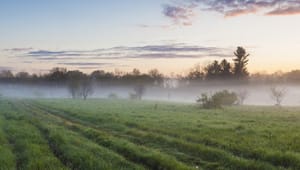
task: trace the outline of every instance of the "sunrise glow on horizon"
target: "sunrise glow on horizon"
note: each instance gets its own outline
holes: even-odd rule
[[[300,47],[300,0],[255,0],[251,1],[191,0],[147,0],[135,0],[117,1],[91,0],[87,2],[79,0],[70,1],[66,0],[51,0],[41,1],[35,0],[21,1],[14,0],[10,1],[1,1],[0,10],[0,70],[25,71],[37,73],[45,72],[54,67],[64,67],[68,69],[77,69],[87,73],[96,70],[103,70],[112,71],[116,70],[127,71],[137,68],[144,72],[156,68],[165,74],[176,73],[184,73],[197,64],[204,65],[213,60],[220,60],[225,58],[232,62],[233,53],[237,46],[243,46],[250,54],[249,69],[251,73],[258,72],[265,72],[288,71],[300,69],[299,51]]]

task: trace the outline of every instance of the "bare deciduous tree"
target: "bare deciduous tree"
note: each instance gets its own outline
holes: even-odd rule
[[[70,77],[69,78],[68,87],[69,91],[72,96],[73,99],[78,98],[82,98],[86,101],[87,97],[93,93],[93,88],[91,80],[88,76],[78,71],[71,71],[66,74]]]
[[[244,103],[244,102],[249,95],[248,91],[244,90],[237,92],[238,102],[239,105],[243,105]]]
[[[88,96],[93,94],[93,89],[91,80],[87,78],[84,78],[81,82],[81,84],[80,93],[84,100],[86,100]]]
[[[137,99],[140,100],[142,99],[142,97],[144,94],[146,90],[145,85],[141,84],[138,84],[138,85],[134,87],[134,90],[135,94],[133,95],[136,95]]]
[[[285,88],[281,88],[273,86],[273,87],[270,88],[271,97],[274,101],[276,106],[281,106],[281,104],[286,94],[286,90]]]
[[[73,81],[69,81],[68,84],[68,89],[73,99],[77,98],[81,95],[79,93],[80,89],[80,84],[78,80],[71,80]]]
[[[163,86],[166,90],[167,88],[167,95],[169,101],[171,97],[171,93],[170,91],[178,86],[178,81],[175,79],[169,78],[167,78],[163,80]]]

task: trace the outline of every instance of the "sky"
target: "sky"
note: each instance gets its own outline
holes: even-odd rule
[[[121,0],[85,0],[0,0],[0,70],[10,69],[15,72],[24,71],[39,73],[47,72],[54,67],[65,67],[69,69],[78,69],[84,72],[90,72],[94,70],[121,71],[129,71],[136,67],[143,72],[156,68],[166,74],[187,72],[196,65],[204,66],[211,61],[225,59],[232,61],[234,50],[239,46],[244,47],[250,55],[249,69],[251,73],[264,72],[289,71],[300,68],[300,0]]]

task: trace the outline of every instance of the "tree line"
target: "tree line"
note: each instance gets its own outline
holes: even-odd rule
[[[94,83],[124,85],[131,85],[137,83],[159,85],[163,85],[165,79],[171,78],[165,75],[164,75],[157,69],[153,69],[146,73],[141,73],[141,71],[135,68],[130,72],[114,71],[116,72],[109,72],[102,70],[98,70],[94,71],[90,74],[86,74],[78,70],[68,70],[65,68],[54,68],[45,74],[31,74],[27,72],[19,72],[14,74],[9,70],[4,70],[0,72],[0,82],[17,83],[43,83],[59,85],[64,85],[72,83],[73,84],[79,84],[75,81],[82,81],[86,82],[93,81]],[[193,68],[185,75],[178,75],[172,78],[179,80],[193,82],[193,81],[200,82],[215,80],[229,80],[246,81],[250,80],[257,81],[279,81],[300,82],[300,70],[297,70],[286,73],[263,74],[259,73],[250,75],[247,68],[250,54],[242,47],[238,47],[234,53],[232,62],[225,59],[220,61],[216,60],[210,63],[203,68],[199,66]]]

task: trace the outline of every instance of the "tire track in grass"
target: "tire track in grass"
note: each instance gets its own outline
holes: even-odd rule
[[[107,149],[93,143],[80,136],[76,133],[69,131],[64,127],[56,126],[50,127],[46,127],[39,123],[35,122],[35,125],[46,135],[49,143],[57,155],[61,159],[70,167],[77,170],[94,169],[112,170],[116,169],[133,170],[140,170],[145,169],[141,166],[139,166],[128,161],[122,157],[112,152]]]
[[[185,135],[184,138],[190,143],[196,143],[194,144],[202,143],[207,146],[215,147],[229,152],[236,156],[259,161],[263,161],[268,162],[276,166],[280,166],[288,168],[300,169],[300,158],[299,154],[288,152],[284,153],[280,151],[273,150],[267,151],[265,149],[251,149],[238,146],[234,145],[229,145],[218,142],[211,139],[204,138],[196,139],[191,136]],[[158,133],[169,137],[178,138],[178,135],[176,133],[172,133],[168,131],[165,131],[161,129],[151,129],[132,122],[130,123],[123,122],[128,128],[135,129],[143,131],[150,132],[154,134]],[[76,120],[76,121],[87,125],[91,123],[89,120],[83,119],[85,120],[80,120],[76,114],[70,112],[63,109],[59,109],[51,107],[51,111],[48,109],[44,108],[42,104],[34,102],[36,103],[32,103],[43,109],[51,112],[58,115],[63,116],[63,115],[57,112],[61,112],[65,115],[72,115],[72,120]],[[134,130],[130,131],[134,133]],[[69,116],[66,117],[70,118]],[[122,122],[117,122],[120,123]]]
[[[126,161],[127,160],[115,153],[92,142],[81,136],[77,133],[70,131],[61,126],[55,125],[47,119],[43,120],[33,116],[31,112],[34,112],[34,110],[27,110],[18,103],[18,108],[24,111],[27,115],[31,123],[39,129],[48,141],[50,147],[60,160],[66,165],[72,169],[77,170],[94,169],[115,170],[113,169],[132,170],[140,170],[144,169],[143,167]]]
[[[108,148],[132,161],[137,163],[141,163],[151,169],[158,170],[162,169],[164,170],[189,169],[193,169],[193,168],[183,164],[184,163],[179,162],[171,156],[163,154],[155,150],[140,146],[123,139],[113,137],[105,133],[99,131],[95,131],[94,129],[87,127],[81,125],[74,122],[71,122],[67,120],[51,114],[46,115],[51,116],[55,119],[60,120],[60,124],[74,131],[79,133],[87,138],[104,147]],[[36,111],[34,114],[39,117],[42,116]],[[27,106],[31,110],[35,110],[37,109]],[[48,114],[44,110],[45,114],[44,115]]]
[[[39,169],[49,169],[66,170],[68,169],[53,155],[45,140],[40,133],[35,127],[28,123],[26,119],[22,115],[12,110],[8,111],[7,109],[4,115],[5,120],[4,129],[8,135],[8,139],[13,146],[13,150],[16,156],[16,169],[29,170],[34,169],[38,170]]]
[[[3,170],[11,170],[16,169],[16,163],[15,159],[16,159],[14,154],[8,141],[6,136],[8,136],[3,132],[4,124],[4,120],[2,116],[2,113],[0,113],[0,169]],[[3,109],[2,105],[1,108]]]
[[[138,145],[140,144],[135,144],[121,139],[121,141],[120,145],[116,146],[115,145],[107,146],[110,144],[116,143],[112,141],[120,140],[119,138],[109,139],[111,140],[105,140],[105,138],[109,137],[110,138],[113,136],[105,132],[98,130],[97,134],[96,135],[93,131],[92,133],[87,133],[86,131],[82,131],[83,135],[87,136],[87,138],[91,138],[90,139],[95,141],[102,145],[104,145],[107,147],[114,147],[112,146],[118,147],[113,149],[117,151],[117,152],[121,152],[120,154],[124,155],[124,153],[126,157],[130,156],[133,161],[141,161],[149,167],[153,169],[162,169],[157,166],[159,166],[164,165],[167,160],[164,158],[162,159],[164,160],[154,159],[150,157],[161,154],[162,153],[158,152],[155,148],[155,150]],[[78,126],[81,126],[85,128],[85,126],[81,124],[71,121],[50,113],[43,110],[45,113],[52,117],[56,119],[59,119],[66,124],[70,126],[69,128],[73,129],[73,131],[76,124],[76,130],[78,130]],[[134,150],[142,150],[142,152],[140,151],[135,151],[135,153],[134,153],[130,150],[126,149],[124,149],[124,145],[130,145],[132,149],[133,148],[140,148]],[[165,169],[175,169],[170,166],[174,166],[179,163],[174,162],[176,163],[168,163],[167,167],[171,167],[169,168],[162,168]],[[209,162],[200,160],[203,163],[213,165],[214,163]],[[174,158],[165,155],[162,157],[165,157],[169,159],[173,160]],[[88,128],[90,129],[86,130],[90,132],[95,129],[91,128]],[[198,169],[202,166],[198,164],[197,165]],[[152,152],[149,154],[145,154],[145,153],[149,152],[150,151]],[[132,154],[137,154],[139,156],[135,156]],[[104,140],[100,139],[104,136]],[[147,151],[143,154],[143,151]],[[153,165],[152,162],[156,162]],[[195,167],[197,169],[195,164],[194,168]],[[180,168],[183,169],[187,169],[185,168]],[[99,131],[100,135],[98,133]],[[141,158],[138,157],[141,156]],[[199,163],[199,158],[198,161]]]
[[[186,143],[188,142],[177,141],[171,138],[163,136],[157,136],[157,134],[154,138],[154,136],[150,136],[148,145],[149,146],[154,142],[158,141],[165,144],[169,147],[173,147],[178,149],[182,152],[188,153],[194,155],[195,157],[199,157],[206,161],[209,161],[222,163],[222,165],[228,168],[233,169],[275,169],[275,167],[265,162],[256,161],[252,160],[248,160],[243,158],[237,157],[226,152],[218,149],[209,147],[199,144],[195,145],[195,144]],[[78,123],[78,122],[67,119],[63,117],[59,117],[65,120],[71,121],[73,125],[74,124]],[[88,126],[94,130],[97,129],[99,132],[99,129],[90,125],[83,124],[86,126]],[[46,112],[47,112],[51,114],[47,109]],[[147,137],[146,135],[142,137]]]

